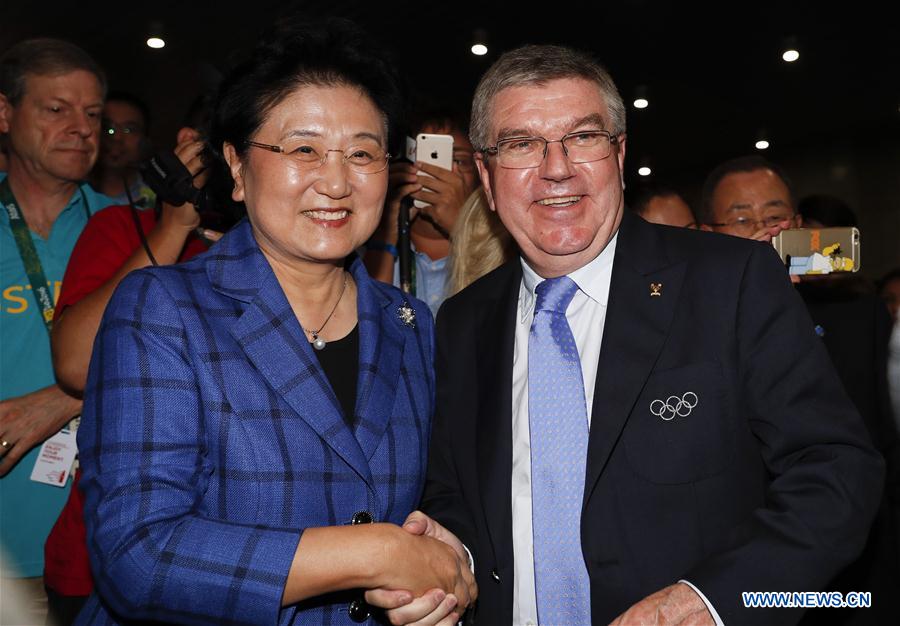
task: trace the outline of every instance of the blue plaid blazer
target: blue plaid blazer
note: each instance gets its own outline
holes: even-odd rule
[[[338,402],[280,286],[244,220],[207,253],[181,265],[144,269],[130,274],[117,289],[105,313],[93,353],[78,441],[80,449],[88,544],[97,589],[78,618],[79,623],[158,621],[186,624],[350,624],[347,603],[360,592],[336,593],[283,609],[279,606],[289,568],[304,527],[348,524],[355,512],[369,511],[375,520],[401,523],[421,498],[434,397],[432,317],[426,305],[370,278],[358,258],[350,270],[357,284],[360,352],[354,428],[347,426]],[[415,327],[402,323],[397,312],[405,301],[416,310]]]

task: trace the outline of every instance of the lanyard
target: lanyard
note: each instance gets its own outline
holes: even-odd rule
[[[41,262],[33,243],[30,231],[13,194],[7,177],[0,184],[0,201],[4,206],[9,216],[10,226],[22,261],[32,288],[32,292],[48,333],[51,331],[55,307]],[[83,190],[79,187],[86,216],[90,217],[88,202]]]

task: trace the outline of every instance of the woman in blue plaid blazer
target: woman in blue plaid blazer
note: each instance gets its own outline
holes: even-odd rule
[[[233,199],[244,202],[249,215],[207,253],[185,264],[136,271],[120,284],[105,313],[93,354],[79,435],[88,542],[97,590],[79,616],[79,623],[153,621],[181,623],[338,624],[373,620],[359,589],[406,590],[407,601],[431,589],[463,608],[474,595],[473,579],[461,554],[435,538],[408,533],[399,526],[420,500],[434,399],[432,319],[426,305],[370,278],[359,260],[347,261],[377,226],[387,187],[388,124],[397,102],[394,73],[346,23],[280,28],[225,80],[211,133],[234,179]]]

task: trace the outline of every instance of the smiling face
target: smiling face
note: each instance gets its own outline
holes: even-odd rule
[[[531,267],[543,277],[552,277],[567,274],[587,264],[599,255],[618,228],[624,208],[622,174],[625,149],[624,135],[618,144],[614,144],[608,157],[598,161],[574,164],[568,160],[560,143],[548,143],[546,156],[539,167],[524,169],[508,169],[499,166],[493,156],[481,156],[476,163],[490,204],[518,244],[522,254]],[[498,139],[523,136],[539,136],[551,141],[558,140],[568,133],[584,130],[609,130],[607,108],[600,90],[595,83],[578,78],[548,80],[545,84],[511,87],[500,91],[493,100],[491,108],[490,141],[495,144]]]
[[[379,221],[387,188],[388,168],[373,174],[361,174],[345,166],[341,153],[350,147],[371,146],[386,150],[386,131],[384,117],[371,100],[354,86],[300,86],[270,110],[252,140],[266,144],[315,147],[320,150],[328,150],[326,163],[314,169],[300,168],[291,156],[253,147],[248,148],[242,158],[233,147],[226,144],[225,155],[235,182],[233,199],[245,202],[256,239],[265,256],[293,266],[323,263],[338,264],[371,236]]]
[[[8,148],[11,167],[36,180],[76,182],[85,178],[96,160],[103,99],[102,86],[95,75],[82,69],[58,75],[26,75],[24,94],[14,106],[4,98],[0,104],[0,132],[8,133]]]

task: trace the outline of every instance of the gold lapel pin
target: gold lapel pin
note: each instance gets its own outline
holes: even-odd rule
[[[650,297],[656,297],[661,296],[662,283],[650,283]]]

